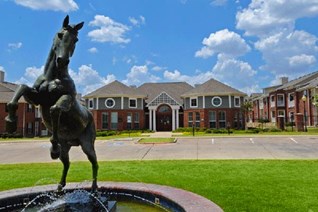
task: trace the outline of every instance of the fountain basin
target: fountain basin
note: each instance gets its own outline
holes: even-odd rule
[[[152,184],[138,183],[112,182],[98,182],[98,192],[106,192],[110,200],[122,201],[123,200],[142,202],[155,205],[168,211],[191,211],[210,212],[214,211],[216,212],[223,211],[220,207],[211,201],[199,195],[180,189],[171,187]],[[47,185],[45,186],[38,186],[11,190],[0,192],[0,211],[14,210],[15,207],[21,207],[38,195],[47,192],[54,192],[56,189],[56,185]],[[64,189],[67,193],[78,189],[90,190],[91,182],[85,183],[68,183]]]

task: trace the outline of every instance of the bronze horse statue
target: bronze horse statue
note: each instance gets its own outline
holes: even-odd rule
[[[27,102],[33,105],[39,105],[41,111],[43,122],[52,134],[50,139],[52,146],[50,150],[52,159],[60,159],[63,164],[63,173],[58,188],[59,191],[65,186],[67,173],[70,165],[69,156],[69,151],[72,146],[81,146],[82,150],[87,156],[92,165],[93,178],[92,187],[93,192],[97,189],[97,179],[98,165],[94,145],[96,134],[95,127],[92,114],[86,107],[82,106],[76,98],[77,93],[74,82],[68,72],[68,65],[75,49],[78,32],[83,26],[84,22],[74,25],[69,25],[69,17],[65,16],[61,30],[55,35],[49,55],[44,68],[44,73],[39,76],[32,87],[25,85],[20,85],[16,91],[11,101],[7,105],[8,116],[6,118],[7,132],[12,133],[16,130],[17,121],[16,112],[18,105],[18,100],[23,96]]]

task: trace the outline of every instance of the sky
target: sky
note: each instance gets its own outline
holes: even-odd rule
[[[69,66],[69,73],[76,83],[77,91],[84,95],[117,79],[127,85],[140,85],[146,82],[177,82],[184,81],[194,86],[213,78],[248,94],[262,91],[262,88],[279,84],[281,77],[287,76],[290,80],[318,70],[318,0],[168,0],[7,0],[0,0],[0,20],[1,24],[0,43],[0,67],[5,73],[5,81],[32,85],[37,77],[41,74],[55,35],[59,30],[66,15],[70,15],[70,22],[75,24],[85,21],[84,26],[78,33],[79,40]]]

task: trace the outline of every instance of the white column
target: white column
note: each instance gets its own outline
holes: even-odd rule
[[[122,95],[121,100],[121,109],[124,109],[124,97]]]
[[[152,109],[149,109],[149,129],[152,130]]]
[[[179,109],[176,109],[176,129],[180,128],[179,127]]]
[[[172,128],[173,132],[175,130],[175,126],[176,124],[175,125],[176,121],[175,118],[176,120],[175,115],[175,109],[172,109]]]
[[[154,108],[153,113],[153,131],[156,131],[156,111]]]
[[[231,108],[232,107],[231,102],[231,95],[228,96],[229,102],[229,108]]]
[[[98,111],[99,107],[99,98],[97,96],[96,101],[96,108]]]

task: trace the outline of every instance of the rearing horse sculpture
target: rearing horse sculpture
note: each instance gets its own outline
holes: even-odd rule
[[[83,27],[84,22],[74,25],[69,25],[69,16],[64,19],[62,29],[55,35],[52,47],[45,65],[43,74],[39,76],[32,88],[25,85],[20,85],[16,91],[12,99],[7,105],[8,116],[6,117],[7,131],[11,133],[16,130],[16,111],[18,107],[18,100],[23,96],[28,103],[40,106],[43,121],[45,125],[52,133],[50,140],[52,144],[50,151],[52,159],[60,158],[64,166],[62,176],[58,188],[59,191],[65,186],[67,173],[70,165],[69,158],[69,151],[72,146],[81,146],[82,150],[87,156],[92,165],[93,179],[92,190],[97,190],[97,179],[98,165],[94,145],[96,134],[95,127],[92,114],[85,107],[80,104],[76,98],[76,90],[75,85],[68,72],[68,65],[71,57],[75,49],[76,42],[78,41],[77,35],[79,30]]]

